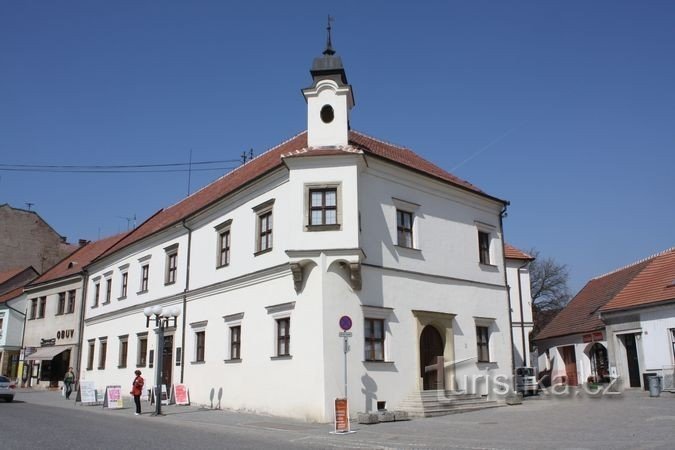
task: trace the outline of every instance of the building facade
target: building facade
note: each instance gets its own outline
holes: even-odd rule
[[[355,102],[342,63],[330,47],[312,65],[312,85],[302,91],[307,103],[309,129],[264,153],[182,201],[155,214],[89,265],[80,376],[101,386],[131,382],[133,371],[138,367],[146,379],[153,381],[161,359],[163,384],[185,383],[195,403],[321,421],[332,420],[334,398],[348,396],[352,412],[396,407],[411,391],[446,389],[491,394],[489,382],[475,383],[475,379],[512,374],[512,346],[502,226],[501,220],[507,203],[444,171],[410,151],[349,129],[349,113]],[[158,335],[143,309],[155,306],[179,311],[177,325],[164,330],[162,358],[158,358]],[[342,332],[348,321],[339,322],[344,315],[352,320],[346,356]]]
[[[530,338],[534,327],[529,266],[535,258],[505,242],[505,253],[507,281],[511,314],[512,339],[513,343],[513,361],[514,367],[531,367],[536,366],[536,361],[531,361]]]
[[[78,370],[80,358],[80,342],[87,273],[83,268],[123,236],[119,235],[92,243],[86,243],[24,288],[25,305],[25,329],[23,335],[23,358],[21,362],[21,375],[24,386],[45,388],[58,387],[69,367]]]

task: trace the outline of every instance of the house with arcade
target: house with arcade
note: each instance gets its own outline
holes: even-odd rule
[[[432,389],[490,394],[489,383],[473,383],[476,377],[510,376],[513,367],[511,302],[518,280],[507,282],[502,219],[508,203],[445,171],[407,148],[350,129],[350,113],[356,102],[340,57],[328,46],[311,66],[311,85],[301,91],[307,104],[307,130],[291,137],[181,201],[156,213],[86,266],[89,278],[85,287],[80,378],[101,386],[129,383],[134,370],[139,369],[148,381],[161,369],[163,385],[186,384],[192,403],[209,404],[215,397],[222,407],[321,421],[332,420],[334,398],[348,395],[351,412],[399,407],[410,394]],[[147,307],[159,307],[178,315],[175,326],[164,329],[159,359],[156,329],[143,313]],[[352,325],[346,359],[339,318],[349,315]],[[524,253],[511,259],[529,289]],[[517,326],[528,326],[532,313],[520,312]]]

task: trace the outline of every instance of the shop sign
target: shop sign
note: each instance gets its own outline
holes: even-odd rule
[[[56,338],[53,338],[49,339],[41,339],[41,345],[42,347],[49,346],[54,346],[56,343]]]
[[[103,408],[118,409],[123,408],[123,402],[121,390],[121,386],[116,385],[106,387]]]
[[[56,339],[58,340],[69,339],[73,338],[74,334],[74,329],[69,329],[67,330],[58,330],[57,332]]]
[[[350,431],[349,413],[348,406],[348,400],[345,398],[335,398],[335,433],[349,433]]]
[[[189,405],[188,390],[186,384],[176,384],[173,386],[174,390],[174,399],[176,405]]]

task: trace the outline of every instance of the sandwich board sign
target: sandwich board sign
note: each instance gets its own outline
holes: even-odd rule
[[[83,404],[93,404],[97,403],[97,395],[94,381],[85,381],[83,380],[79,382],[78,390],[76,397],[76,402],[80,402]]]
[[[173,396],[173,402],[177,405],[189,405],[189,401],[188,390],[187,386],[184,384],[174,384],[173,387],[172,398]]]
[[[161,387],[161,401],[163,405],[168,405],[169,403],[168,392],[167,387],[164,383]],[[155,403],[156,398],[156,394],[155,387],[153,387],[152,390],[150,401],[151,405]]]
[[[121,386],[117,385],[110,386],[106,386],[104,398],[103,408],[116,409],[123,408],[123,402],[121,390]]]

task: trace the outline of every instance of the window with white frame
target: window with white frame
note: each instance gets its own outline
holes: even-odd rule
[[[71,314],[74,313],[75,308],[75,304],[76,290],[69,290],[68,293],[66,312],[67,314]]]
[[[223,223],[215,227],[217,235],[217,252],[216,267],[219,268],[224,267],[229,265],[230,261],[231,232],[231,226],[232,220],[228,220]]]
[[[175,244],[166,248],[165,247],[166,256],[165,285],[174,284],[177,280],[177,266],[178,248],[178,244]]]
[[[111,279],[110,277],[105,279],[106,286],[105,299],[103,303],[104,304],[108,304],[111,302],[112,294],[112,277]]]
[[[480,363],[484,363],[491,362],[490,355],[490,346],[491,330],[496,319],[491,318],[484,318],[474,317],[476,334],[476,347],[477,361]]]
[[[475,221],[475,225],[477,230],[478,258],[479,264],[489,266],[494,264],[494,260],[492,240],[495,238],[497,228],[494,226],[483,222]]]
[[[136,367],[145,367],[147,363],[148,343],[148,339],[147,332],[137,334],[137,354]]]
[[[139,293],[143,293],[148,291],[149,271],[149,265],[148,263],[141,265],[141,272],[140,289]]]
[[[58,295],[57,315],[61,315],[65,313],[66,299],[66,292],[59,292]]]
[[[395,242],[398,247],[414,249],[415,247],[416,220],[415,219],[420,205],[397,198],[392,198],[392,202],[396,209],[396,238]]]
[[[98,278],[94,280],[94,290],[92,302],[92,308],[98,307],[99,303],[100,295],[100,283],[99,278]]]
[[[95,345],[95,341],[95,339],[88,340],[88,347],[87,364],[86,369],[89,370],[93,370],[94,361]]]
[[[105,338],[99,338],[99,351],[98,368],[99,370],[103,370],[105,369],[107,354],[107,337],[103,337]]]
[[[274,355],[271,359],[282,359],[291,357],[291,314],[295,306],[295,301],[266,307],[268,313],[274,320]]]
[[[38,319],[43,318],[45,317],[46,307],[46,296],[43,296],[39,298],[38,316],[37,317]]]
[[[332,230],[339,229],[340,219],[339,197],[340,193],[339,183],[330,185],[306,185],[307,193],[307,229],[311,231]]]
[[[389,322],[393,313],[393,309],[391,308],[363,305],[362,308],[364,324],[364,362],[387,362],[387,342],[386,338]]]
[[[225,362],[240,362],[242,356],[241,351],[242,323],[244,314],[242,311],[241,313],[231,314],[223,317],[225,323],[227,328],[227,349],[228,349]]]
[[[128,271],[123,271],[121,274],[120,298],[121,299],[123,299],[127,297],[128,289]]]
[[[675,328],[671,329],[670,330],[671,342],[671,346],[673,353],[673,360],[675,363]]]
[[[256,255],[272,250],[273,240],[273,212],[274,198],[253,208],[256,215]]]
[[[206,335],[206,331],[207,321],[201,321],[190,324],[192,329],[193,337],[194,345],[193,343],[194,355],[192,363],[201,363],[205,362],[205,353]]]
[[[37,318],[38,300],[37,298],[33,298],[32,300],[31,298],[29,319],[35,319]]]
[[[118,368],[127,368],[128,348],[128,335],[119,336]]]

